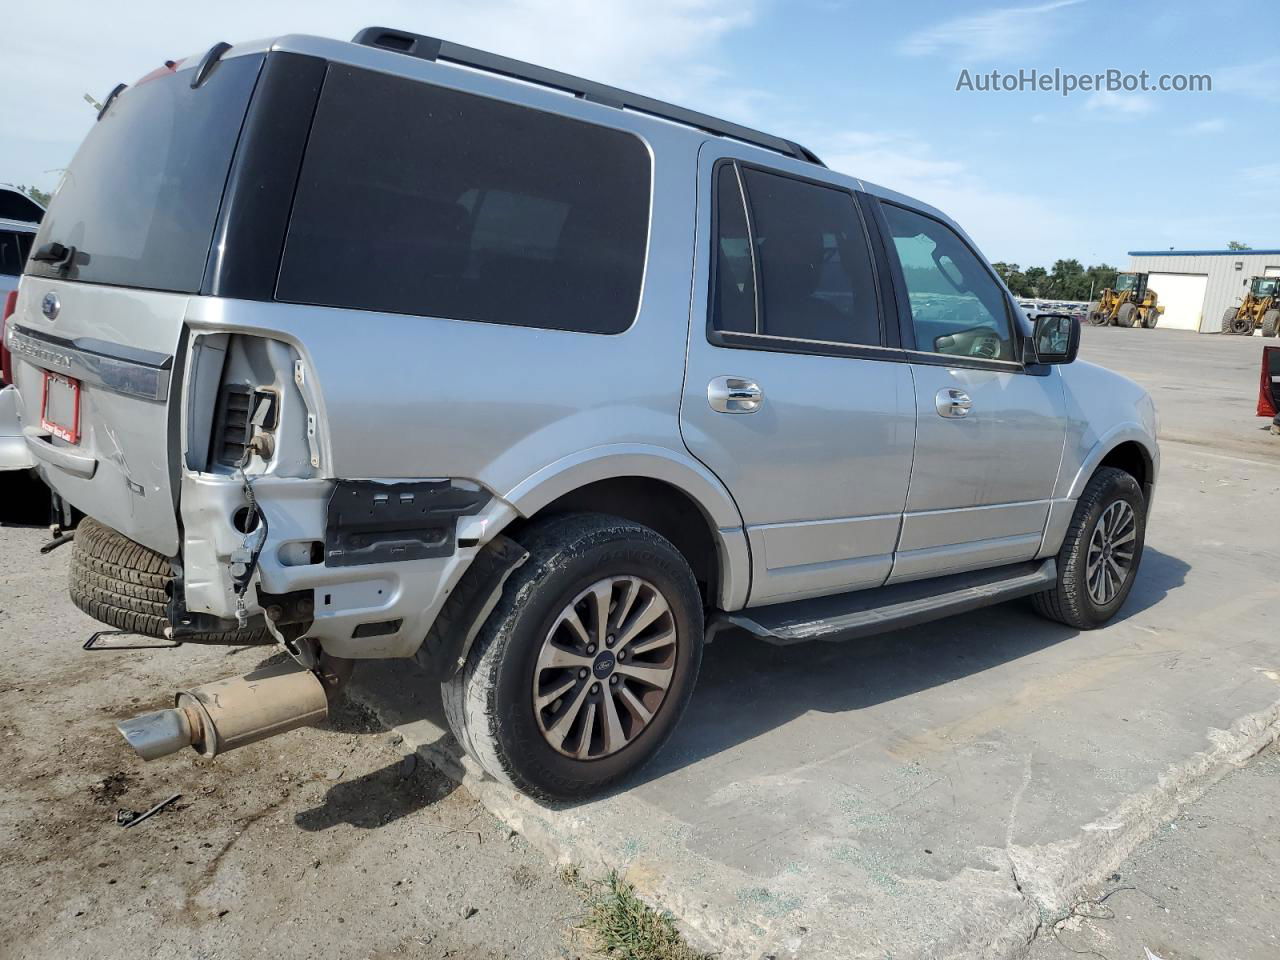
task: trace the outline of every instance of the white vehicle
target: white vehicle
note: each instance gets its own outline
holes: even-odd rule
[[[7,317],[12,310],[20,277],[44,212],[41,206],[15,190],[0,187],[0,303],[4,304],[3,316]],[[10,359],[3,345],[3,321],[0,321],[0,474],[32,469],[35,465],[33,457],[22,437],[21,402],[16,388],[11,386]]]

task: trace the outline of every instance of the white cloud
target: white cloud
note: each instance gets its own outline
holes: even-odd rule
[[[324,0],[267,3],[235,0],[213,4],[175,4],[166,0],[137,0],[114,6],[106,16],[98,5],[69,0],[59,4],[20,3],[5,12],[5,51],[0,60],[0,130],[5,130],[5,158],[0,178],[51,187],[57,178],[47,170],[64,165],[94,120],[94,111],[81,99],[86,91],[100,99],[118,82],[131,82],[167,59],[201,53],[219,40],[234,42],[288,33],[305,33],[347,39],[364,26],[379,24],[441,37],[714,111],[750,123],[768,97],[728,83],[719,64],[719,45],[726,34],[751,24],[755,14],[754,0],[495,0],[483,3],[438,0],[429,5],[411,0],[368,0],[360,4]]]
[[[1216,69],[1212,73],[1214,91],[1222,93],[1235,93],[1272,102],[1280,102],[1280,57],[1273,57],[1250,63],[1237,64]]]
[[[1134,93],[1123,93],[1116,91],[1101,90],[1091,94],[1085,102],[1085,110],[1127,115],[1144,114],[1150,112],[1156,107],[1152,98]]]
[[[909,35],[899,46],[899,52],[914,56],[948,54],[958,63],[971,64],[999,59],[1021,58],[1042,49],[1053,38],[1045,17],[1060,9],[1076,5],[1084,0],[1050,0],[1036,6],[997,8],[956,17]]]
[[[1221,118],[1212,118],[1191,123],[1176,129],[1177,134],[1188,136],[1208,136],[1224,131],[1227,125],[1225,120]]]

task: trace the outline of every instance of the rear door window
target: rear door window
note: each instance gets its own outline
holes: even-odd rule
[[[38,246],[53,240],[78,251],[69,280],[192,293],[200,289],[231,160],[263,59],[262,55],[232,57],[219,62],[199,89],[191,89],[191,69],[146,80],[122,92],[91,130],[76,154],[49,206],[36,241]],[[64,276],[53,265],[31,262],[27,272],[52,277]]]
[[[729,333],[753,332],[767,337],[849,345],[880,346],[881,340],[880,316],[872,263],[860,214],[852,196],[845,191],[749,167],[723,164],[717,175],[716,289],[713,304],[713,328]]]
[[[276,292],[281,301],[597,333],[618,333],[630,326],[638,310],[648,234],[651,161],[646,146],[631,134],[484,97],[335,64],[329,67],[303,165]]]

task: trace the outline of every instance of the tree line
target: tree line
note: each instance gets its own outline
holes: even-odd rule
[[[1076,259],[1060,259],[1055,262],[1051,271],[1037,266],[1025,268],[1013,263],[997,262],[991,265],[1017,297],[1075,301],[1094,300],[1103,288],[1114,286],[1118,269],[1106,263],[1085,267]]]

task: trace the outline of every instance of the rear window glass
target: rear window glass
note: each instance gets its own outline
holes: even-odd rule
[[[69,166],[44,218],[36,243],[57,242],[76,249],[75,267],[65,276],[78,281],[194,293],[200,288],[231,160],[263,56],[244,56],[221,61],[199,89],[191,89],[192,70],[155,78],[126,89],[92,128]],[[54,277],[63,275],[50,265],[32,262],[28,272]]]
[[[277,287],[277,299],[291,302],[599,333],[618,333],[630,326],[638,308],[648,231],[651,162],[643,142],[630,134],[499,101],[334,64],[325,81],[302,170]]]

